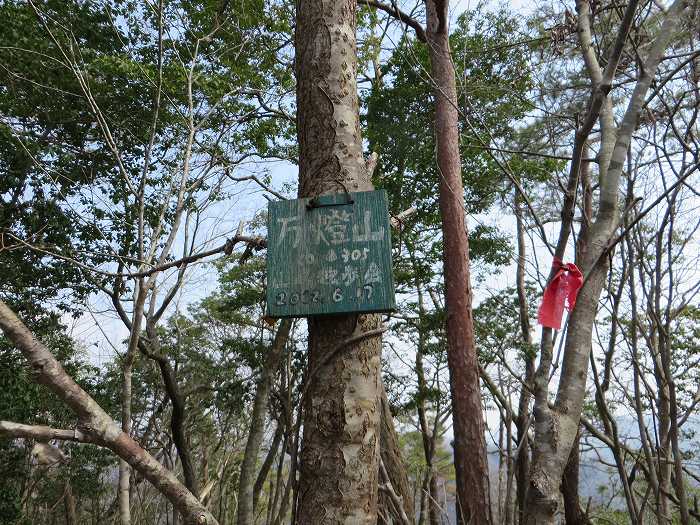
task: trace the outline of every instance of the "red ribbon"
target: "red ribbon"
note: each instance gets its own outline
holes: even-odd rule
[[[553,267],[558,269],[556,274],[546,287],[544,293],[538,314],[538,321],[541,325],[559,330],[561,327],[561,320],[565,306],[570,313],[575,306],[577,294],[583,283],[583,275],[576,265],[572,263],[564,264],[557,256],[553,260]]]

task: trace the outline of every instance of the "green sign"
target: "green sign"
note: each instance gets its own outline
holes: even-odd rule
[[[391,261],[390,227],[386,191],[375,191],[327,195],[315,198],[270,202],[268,209],[267,271],[267,314],[271,317],[300,317],[329,314],[390,311],[395,308],[394,288]]]

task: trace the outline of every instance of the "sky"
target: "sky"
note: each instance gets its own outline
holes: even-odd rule
[[[123,351],[123,342],[129,334],[113,313],[110,303],[102,296],[95,296],[90,299],[89,309],[84,316],[74,322],[66,319],[72,326],[72,335],[85,347],[92,362],[100,366],[112,361],[116,353]],[[242,186],[240,196],[211,208],[209,216],[204,224],[203,237],[210,240],[209,247],[222,242],[222,236],[229,236],[235,232],[240,221],[249,221],[268,204],[261,190],[252,182]],[[216,289],[216,273],[212,264],[201,264],[194,268],[176,301],[176,306],[182,310],[204,298]],[[513,261],[498,273],[484,273],[481,280],[474,287],[475,305],[503,288],[515,285],[515,265]],[[297,167],[285,162],[269,162],[245,166],[236,175],[271,173],[274,188],[280,189],[297,179]],[[510,214],[497,212],[467,217],[470,229],[479,224],[497,226],[502,232],[515,234],[515,223]],[[540,243],[533,247],[534,256],[528,267],[528,279],[535,281],[550,268],[551,255]],[[452,14],[453,18],[477,2],[461,0],[452,3]],[[533,9],[533,2],[513,1],[508,4],[520,13],[527,14]],[[558,233],[559,223],[552,222],[543,226],[550,241],[555,239]],[[499,417],[494,411],[486,416],[492,427]],[[539,330],[535,329],[533,333],[536,341],[539,336]],[[571,261],[571,251],[566,258]],[[572,251],[574,243],[569,243]]]
[[[121,342],[128,336],[127,330],[112,312],[111,303],[102,295],[96,295],[90,299],[87,313],[77,321],[66,318],[73,336],[86,348],[91,359],[95,364],[100,365],[112,360],[116,352],[122,350],[123,346]],[[223,238],[231,235],[236,229],[240,221],[249,222],[267,203],[260,189],[255,183],[251,182],[246,185],[237,185],[243,198],[234,198],[212,208],[203,228],[204,233],[203,238],[208,239],[208,244],[201,249],[209,248],[221,243]],[[176,301],[176,307],[183,310],[207,296],[216,289],[216,274],[211,264],[195,265],[188,277],[187,282]],[[278,161],[245,165],[237,171],[236,176],[251,174],[270,173],[274,187],[280,189],[290,183],[295,183],[297,176],[297,167],[290,163]],[[514,223],[501,215],[484,215],[470,220],[472,226],[481,223],[497,225],[514,232]],[[482,297],[487,297],[491,290],[498,290],[503,284],[503,275],[486,277],[482,284],[484,293],[480,294],[477,289],[477,302]],[[470,0],[460,0],[451,2],[451,15],[453,19],[466,9],[478,3]],[[522,12],[531,4],[518,0],[509,3],[512,8]],[[513,272],[505,271],[506,275]]]

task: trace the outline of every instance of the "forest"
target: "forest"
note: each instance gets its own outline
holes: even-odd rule
[[[459,1],[439,0],[0,0],[0,525],[521,525],[700,524],[700,0]],[[343,274],[330,263],[367,260],[369,265]],[[347,220],[357,249],[340,249]]]

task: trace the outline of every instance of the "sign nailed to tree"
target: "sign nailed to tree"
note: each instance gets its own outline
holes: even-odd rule
[[[312,199],[303,199],[273,202],[268,207],[267,290],[267,314],[271,317],[299,317],[329,314],[391,311],[395,308],[394,288],[391,261],[391,243],[386,191],[375,191],[326,195]]]

